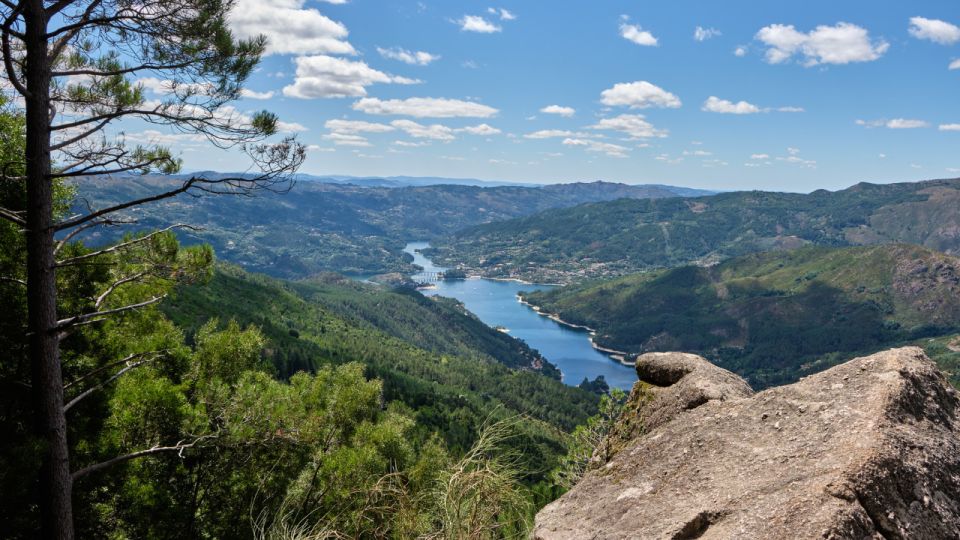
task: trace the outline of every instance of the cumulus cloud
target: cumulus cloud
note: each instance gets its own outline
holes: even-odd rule
[[[960,131],[960,124],[956,123],[952,123],[950,124],[940,124],[937,128],[941,131]]]
[[[365,132],[374,133],[383,133],[392,131],[396,128],[386,124],[363,121],[339,119],[333,119],[325,122],[325,127],[329,130],[333,132],[352,134]]]
[[[668,131],[657,129],[647,121],[643,115],[622,114],[615,117],[602,119],[590,127],[590,129],[599,130],[608,130],[617,131],[629,135],[632,139],[657,138],[667,137]]]
[[[841,22],[833,26],[822,25],[807,33],[798,31],[793,25],[774,24],[763,28],[756,34],[755,38],[769,47],[766,52],[766,59],[770,64],[784,63],[796,55],[802,56],[804,65],[808,67],[824,64],[844,64],[877,60],[889,49],[889,44],[881,39],[872,40],[867,30],[854,24]]]
[[[604,105],[613,106],[627,106],[631,108],[643,109],[652,107],[667,108],[679,108],[682,104],[680,99],[675,95],[647,81],[638,81],[629,83],[619,83],[601,93],[601,101]]]
[[[331,141],[334,144],[340,146],[371,147],[371,145],[365,137],[359,135],[333,132],[322,136],[323,139]]]
[[[516,16],[511,12],[504,8],[497,8],[491,7],[486,11],[492,15],[497,16],[502,20],[515,20]]]
[[[399,47],[385,48],[377,47],[377,51],[382,57],[403,62],[408,64],[415,65],[425,66],[435,61],[440,59],[440,55],[436,55],[423,51],[410,51]]]
[[[917,16],[910,18],[910,24],[908,31],[914,38],[927,40],[944,45],[950,45],[960,42],[960,27],[945,21],[936,19],[929,19]]]
[[[415,138],[421,138],[442,141],[449,141],[455,139],[454,130],[447,126],[439,124],[425,125],[409,120],[396,120],[391,122],[392,126],[405,132],[409,135]]]
[[[346,39],[349,33],[344,25],[325,16],[313,8],[304,8],[305,0],[238,0],[234,8],[230,11],[229,24],[239,38],[252,38],[264,34],[268,40],[266,54],[336,54],[353,55],[357,52]]]
[[[502,133],[500,129],[494,127],[484,123],[478,125],[465,127],[456,129],[455,131],[468,133],[474,135],[488,136]]]
[[[723,34],[718,30],[713,28],[704,28],[698,25],[695,29],[693,37],[696,41],[701,42],[705,41],[714,37],[719,36]]]
[[[322,55],[297,57],[294,61],[297,66],[294,83],[283,88],[283,95],[303,99],[366,96],[366,86],[378,83],[417,84],[422,81],[387,74],[370,67],[364,62]]]
[[[620,36],[640,46],[658,46],[658,39],[655,37],[648,31],[643,30],[639,25],[629,24],[626,22],[622,22],[620,26]]]
[[[242,97],[249,99],[262,100],[267,100],[272,98],[276,94],[272,91],[262,92],[258,92],[244,88],[241,92]]]
[[[948,65],[948,69],[951,70],[956,70],[960,69],[960,59],[955,59]]]
[[[552,114],[561,116],[566,117],[571,117],[576,113],[575,109],[570,107],[557,105],[548,105],[548,106],[541,108],[540,112],[547,114]]]
[[[740,115],[747,114],[754,114],[762,112],[760,108],[755,105],[745,101],[740,101],[736,103],[718,98],[715,96],[710,96],[704,103],[702,107],[702,111],[726,114],[736,114]]]
[[[562,144],[568,146],[577,146],[584,147],[587,151],[603,153],[611,157],[626,158],[629,148],[619,145],[588,139],[566,138]]]
[[[931,125],[927,122],[922,120],[899,118],[891,119],[865,120],[857,119],[855,124],[870,128],[877,128],[879,127],[891,129],[910,129],[925,128]]]
[[[522,137],[529,139],[541,139],[567,137],[589,137],[590,134],[574,132],[567,130],[542,130],[526,134]]]
[[[377,98],[368,98],[360,99],[351,106],[355,110],[376,115],[400,115],[421,118],[427,117],[436,118],[468,117],[481,118],[487,118],[497,115],[499,110],[479,103],[454,99],[432,98],[416,98],[381,100]]]
[[[454,21],[457,24],[461,26],[461,31],[464,31],[480,33],[495,33],[503,31],[501,27],[488,21],[481,16],[471,15],[465,15],[461,18]]]
[[[749,49],[745,46],[739,46],[734,49],[734,55],[738,57],[743,57],[747,54],[748,50]]]

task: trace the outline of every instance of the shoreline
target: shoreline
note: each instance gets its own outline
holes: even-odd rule
[[[572,328],[587,331],[589,334],[588,341],[594,349],[607,355],[613,360],[625,366],[634,366],[634,363],[626,360],[627,352],[608,348],[598,345],[595,341],[596,330],[587,326],[571,323],[560,318],[558,315],[542,311],[540,307],[532,304],[523,299],[519,294],[515,295],[519,303],[530,308],[536,313],[562,325]]]

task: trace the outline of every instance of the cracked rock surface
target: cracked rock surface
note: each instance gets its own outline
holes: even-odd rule
[[[631,397],[632,430],[573,489],[536,515],[536,539],[721,539],[960,538],[960,401],[956,392],[920,348],[907,347],[858,358],[795,383],[753,394],[743,380],[695,355],[658,353],[638,358],[639,381]]]

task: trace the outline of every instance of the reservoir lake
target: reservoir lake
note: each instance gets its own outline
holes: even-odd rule
[[[550,289],[550,285],[532,284],[509,281],[471,278],[473,279],[438,281],[435,288],[420,290],[426,296],[439,295],[457,299],[483,322],[492,327],[505,327],[511,336],[521,339],[539,352],[562,371],[564,383],[577,386],[585,377],[591,381],[599,375],[603,375],[609,386],[629,390],[637,379],[634,369],[593,348],[589,340],[589,332],[564,325],[539,314],[530,307],[519,302],[516,295],[520,291],[526,291]],[[414,264],[423,268],[423,272],[442,272],[446,269],[436,266],[418,251],[429,247],[428,242],[412,242],[407,244],[404,251],[414,256]],[[418,274],[413,274],[412,278],[418,281]]]

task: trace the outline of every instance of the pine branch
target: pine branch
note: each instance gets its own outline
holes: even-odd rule
[[[72,477],[74,481],[87,475],[119,463],[150,455],[167,452],[177,452],[182,458],[182,452],[187,449],[194,447],[204,440],[215,438],[215,435],[207,435],[196,438],[193,442],[185,443],[181,441],[172,446],[155,446],[148,449],[135,452],[115,457],[103,462],[88,466],[73,473]]]
[[[93,252],[81,255],[60,261],[55,265],[58,267],[63,267],[75,265],[81,262],[107,254],[119,251],[144,242],[158,235],[174,229],[178,229],[182,228],[194,231],[201,229],[182,223],[178,223],[137,238]]]
[[[64,413],[68,412],[70,409],[82,400],[120,377],[127,372],[153,360],[153,358],[139,361],[128,365],[104,381],[90,388],[78,395],[63,406]]]
[[[94,312],[79,315],[61,320],[57,322],[56,330],[63,330],[75,325],[83,323],[92,319],[97,319],[102,320],[103,317],[126,312],[142,308],[156,303],[164,299],[165,295],[155,296],[146,301],[113,309]]]

